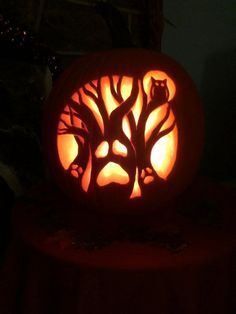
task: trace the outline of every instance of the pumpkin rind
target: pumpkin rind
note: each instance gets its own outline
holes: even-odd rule
[[[182,67],[168,56],[151,51],[140,49],[121,49],[87,55],[77,60],[63,74],[56,83],[48,100],[45,110],[43,129],[44,135],[44,149],[49,169],[53,177],[63,191],[79,203],[87,202],[94,209],[111,213],[133,213],[157,211],[183,191],[195,174],[201,153],[203,141],[203,114],[200,100],[195,87],[191,79]],[[74,151],[70,160],[64,148],[70,144]],[[159,150],[164,146],[163,153]],[[60,153],[65,151],[65,157]]]

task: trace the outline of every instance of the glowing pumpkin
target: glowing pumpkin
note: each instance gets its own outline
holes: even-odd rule
[[[81,58],[72,65],[61,77],[53,89],[46,109],[44,129],[45,133],[45,150],[52,174],[62,189],[76,200],[82,203],[86,200],[92,206],[102,211],[131,213],[136,212],[154,211],[173,198],[186,187],[196,170],[202,146],[203,128],[203,117],[200,102],[194,86],[191,80],[184,70],[174,61],[165,55],[139,49],[123,49],[89,55]]]

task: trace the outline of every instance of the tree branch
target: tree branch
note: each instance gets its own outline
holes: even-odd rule
[[[118,94],[119,93],[115,90],[113,78],[112,76],[109,76],[110,86],[111,91],[112,95],[115,99],[117,102],[122,103],[123,101],[123,99],[120,93]]]
[[[103,119],[104,127],[105,131],[107,128],[109,123],[109,119],[105,104],[103,98],[103,96],[101,90],[101,79],[100,77],[97,81],[97,90],[98,100],[97,105],[100,113]]]
[[[156,132],[156,128],[154,131],[155,131],[151,136],[147,142],[146,147],[146,156],[150,156],[152,148],[157,141],[164,136],[170,133],[174,128],[176,124],[176,123],[175,119],[174,121],[171,125],[171,126],[164,130],[160,132],[159,133],[160,129],[159,125]]]
[[[78,92],[79,98],[79,104],[71,99],[70,99],[69,103],[69,107],[70,105],[78,115],[79,119],[85,124],[87,128],[90,133],[96,134],[97,137],[102,137],[102,133],[100,128],[93,114],[93,113],[83,102],[80,92]]]
[[[85,139],[89,139],[89,133],[85,130],[80,128],[76,128],[78,127],[68,125],[66,122],[61,119],[60,121],[64,123],[66,127],[67,128],[59,128],[58,131],[58,135],[73,134],[71,135],[77,136],[81,136]]]
[[[92,88],[96,91],[97,89],[97,87],[91,80],[90,83],[89,83]]]
[[[130,96],[118,107],[111,113],[110,119],[114,124],[118,122],[118,126],[119,124],[120,126],[124,116],[129,112],[134,105],[136,100],[137,99],[139,90],[138,81],[137,79],[134,79],[133,82],[132,90]]]
[[[124,76],[120,76],[117,84],[117,93],[119,96],[120,97],[123,99],[121,93],[121,85],[123,77]]]
[[[82,89],[84,93],[88,96],[96,103],[97,103],[98,99],[93,93],[84,87]]]

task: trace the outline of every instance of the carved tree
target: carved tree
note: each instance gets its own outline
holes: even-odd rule
[[[98,185],[105,185],[112,182],[128,185],[132,193],[136,180],[139,186],[139,196],[144,186],[156,180],[162,180],[151,161],[151,155],[154,145],[163,137],[171,133],[177,126],[171,110],[171,105],[169,101],[170,93],[166,79],[156,79],[151,77],[145,91],[144,82],[135,78],[129,78],[122,76],[107,76],[88,83],[83,86],[72,96],[61,115],[58,130],[58,136],[72,134],[78,146],[78,151],[67,169],[68,173],[77,178],[82,188],[86,191],[93,189]],[[161,111],[156,121],[150,123],[150,115]],[[115,168],[116,176],[112,177],[112,172]]]

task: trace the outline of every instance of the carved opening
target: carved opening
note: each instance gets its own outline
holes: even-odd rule
[[[160,180],[166,180],[173,169],[176,159],[178,140],[178,131],[174,114],[171,108],[171,101],[174,97],[176,88],[172,79],[163,71],[154,70],[146,73],[142,79],[118,75],[101,77],[84,85],[73,94],[65,106],[59,120],[57,134],[57,143],[58,155],[62,166],[67,173],[75,178],[85,192],[95,187],[99,188],[112,183],[129,186],[130,194],[129,198],[141,197],[143,188]]]

